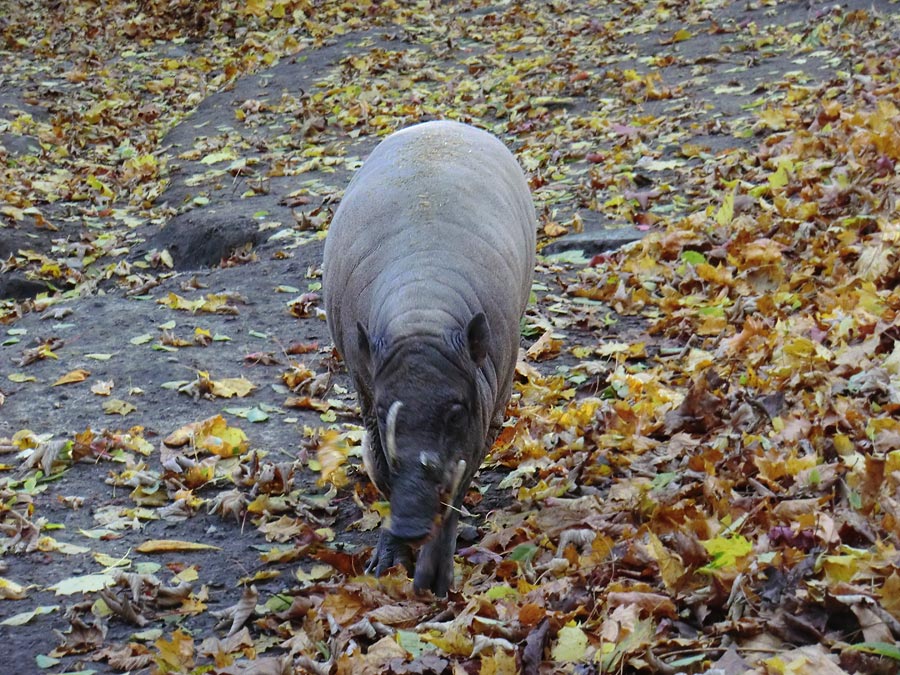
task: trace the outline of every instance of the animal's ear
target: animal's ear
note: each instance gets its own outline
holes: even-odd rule
[[[482,365],[487,354],[490,337],[490,331],[485,314],[479,311],[469,322],[466,333],[469,353],[472,359],[479,367]]]
[[[364,327],[361,322],[357,322],[357,333],[358,349],[368,367],[371,362],[371,355],[372,349],[369,337]]]

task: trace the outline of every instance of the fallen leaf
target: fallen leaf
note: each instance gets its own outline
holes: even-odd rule
[[[104,402],[102,406],[103,409],[106,414],[118,414],[124,416],[134,412],[137,408],[132,404],[120,399],[111,399]]]
[[[23,586],[11,580],[1,577],[0,578],[0,599],[9,600],[17,600],[24,599],[27,595],[27,589]]]
[[[579,626],[572,624],[561,627],[558,633],[556,641],[551,651],[552,660],[568,663],[572,663],[582,661],[585,657],[588,644],[587,636]]]
[[[83,369],[77,369],[67,373],[56,380],[52,386],[58,386],[58,385],[82,382],[90,376],[90,372]]]
[[[89,593],[98,591],[102,589],[107,588],[115,584],[115,578],[109,574],[89,574],[80,576],[70,577],[47,587],[47,590],[55,591],[55,595],[71,595],[77,593]]]
[[[154,539],[144,541],[135,548],[136,551],[142,553],[155,553],[178,552],[213,550],[222,550],[221,548],[213,545],[196,542],[192,542],[176,540],[158,540]]]
[[[28,623],[35,617],[55,612],[59,609],[59,605],[54,605],[50,606],[40,605],[29,611],[23,612],[9,617],[0,622],[0,625],[17,626],[24,625]]]

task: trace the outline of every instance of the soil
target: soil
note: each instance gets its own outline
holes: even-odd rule
[[[264,452],[268,461],[292,464],[294,487],[316,495],[326,492],[307,463],[303,426],[325,427],[318,412],[284,407],[287,394],[280,377],[293,359],[322,374],[334,367],[328,330],[315,300],[304,317],[292,315],[290,301],[317,290],[323,245],[318,227],[303,229],[305,220],[328,217],[351,173],[345,166],[306,174],[311,197],[294,206],[287,196],[299,186],[297,177],[272,178],[255,187],[252,180],[226,174],[198,184],[188,179],[209,169],[198,162],[178,159],[207,129],[230,130],[258,152],[257,174],[264,175],[266,137],[289,133],[295,121],[284,119],[250,133],[235,123],[235,110],[250,100],[276,100],[285,92],[299,94],[340,69],[342,58],[390,43],[391,49],[418,48],[407,36],[376,30],[350,35],[316,51],[307,51],[206,98],[192,116],[173,126],[164,143],[174,179],[157,201],[171,205],[174,214],[165,224],[141,224],[133,230],[129,261],[142,262],[168,250],[175,268],[157,286],[131,296],[114,283],[99,283],[95,295],[70,299],[46,311],[27,313],[5,329],[0,348],[0,387],[6,398],[0,409],[0,439],[26,429],[65,440],[85,431],[143,429],[143,436],[159,448],[162,439],[183,425],[220,414],[246,431],[252,447]],[[200,511],[179,522],[138,518],[108,539],[88,541],[78,533],[96,528],[101,507],[131,505],[130,489],[106,484],[108,475],[122,466],[107,461],[77,463],[34,495],[36,511],[61,528],[51,533],[57,540],[91,546],[91,552],[67,556],[37,551],[4,556],[1,575],[33,588],[26,601],[0,603],[0,620],[36,605],[72,605],[74,597],[58,597],[43,588],[68,577],[96,570],[93,552],[180,567],[194,564],[209,590],[209,609],[220,610],[236,603],[242,594],[239,580],[261,569],[260,550],[272,546],[255,527]],[[728,131],[748,112],[757,81],[771,82],[801,68],[812,81],[826,81],[833,70],[847,67],[811,53],[801,60],[779,52],[735,72],[747,57],[729,49],[734,33],[697,31],[696,38],[677,44],[661,44],[678,29],[677,13],[655,32],[621,35],[621,68],[647,72],[648,57],[675,51],[686,64],[660,70],[664,86],[681,88],[673,99],[632,104],[619,112],[623,123],[639,115],[681,116],[693,130],[692,142],[705,146],[708,153],[723,155],[755,138],[737,138]],[[54,612],[15,629],[2,629],[5,655],[19,659],[15,673],[39,672],[33,657],[53,650],[70,624],[62,612]],[[773,7],[736,2],[715,15],[716,24],[738,29],[752,21],[787,26],[816,20],[831,5],[789,1]],[[244,376],[258,387],[243,399],[197,398],[162,387],[166,383],[195,380],[201,371],[213,379]],[[330,523],[336,534],[335,546],[362,553],[374,543],[378,532],[347,529],[360,516],[350,486],[342,490]],[[78,235],[75,223],[69,231],[52,234],[27,226],[0,229],[0,259],[24,247],[49,252],[52,238]],[[594,321],[589,330],[561,327],[569,345],[638,336],[653,345],[640,323],[622,322],[600,330]],[[539,264],[537,302],[530,312],[540,316],[562,293],[561,283],[572,270],[547,261]],[[193,299],[209,293],[229,295],[235,314],[179,311],[158,303],[172,292]],[[134,548],[147,539],[176,539],[214,544],[221,550],[157,555],[134,553]],[[229,339],[170,351],[160,347],[161,327],[171,321],[175,335],[189,340],[198,328]],[[137,408],[125,417],[106,414],[90,383],[113,380],[113,395]],[[0,274],[0,296],[33,298],[44,285],[12,274]],[[331,395],[350,407],[335,423],[356,423],[347,374],[337,366]],[[62,341],[52,357],[19,367],[24,351],[52,337]],[[489,490],[471,522],[475,526],[492,510],[510,505],[512,494]],[[206,611],[182,624],[198,638],[215,630],[216,618]],[[289,582],[297,563],[266,565],[283,573],[258,586],[272,593]],[[107,666],[67,655],[51,672],[86,668],[105,673]],[[376,137],[344,138],[350,154],[364,158],[377,141]],[[589,209],[579,209],[588,231],[620,225]],[[88,383],[53,387],[57,378],[78,367],[91,372]],[[253,424],[226,411],[253,406],[268,411],[268,420]],[[135,629],[123,622],[110,621],[106,641],[126,641]],[[843,2],[845,10],[860,7],[896,12],[897,5],[881,0]],[[677,183],[678,173],[636,168],[651,183]],[[16,92],[0,88],[0,114],[23,103]],[[3,135],[0,140],[10,154],[28,153],[27,141]],[[285,356],[288,344],[316,343],[318,347],[304,356]],[[569,357],[536,365],[547,372],[575,364]],[[503,472],[494,468],[478,477],[484,485],[501,480]],[[248,355],[270,352],[276,364],[253,364]],[[17,384],[6,378],[12,372],[25,372],[36,380]],[[353,483],[367,481],[361,469],[350,472]],[[146,459],[151,468],[160,469],[158,451]],[[132,338],[150,334],[151,341],[134,345]],[[73,497],[84,498],[79,508],[70,507]],[[112,355],[107,361],[90,357],[96,354]],[[288,225],[266,230],[269,223]]]

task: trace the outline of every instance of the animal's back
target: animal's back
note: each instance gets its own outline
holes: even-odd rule
[[[474,314],[484,312],[490,326],[492,364],[501,383],[512,377],[519,331],[518,322],[529,295],[533,267],[536,224],[528,184],[515,158],[499,140],[487,133],[456,122],[431,122],[410,127],[388,137],[373,152],[351,182],[332,223],[325,247],[324,292],[329,324],[337,347],[352,371],[356,363],[356,322],[360,322],[374,339],[399,340],[407,336],[441,335],[452,329],[463,329]]]

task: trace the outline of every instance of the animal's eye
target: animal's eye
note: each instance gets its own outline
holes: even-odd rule
[[[448,427],[455,428],[463,425],[466,418],[466,408],[462,403],[456,402],[450,405],[445,419]]]

